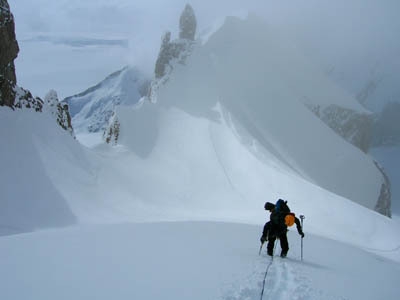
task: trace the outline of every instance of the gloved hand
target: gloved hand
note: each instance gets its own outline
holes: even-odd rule
[[[300,233],[302,239],[303,237],[304,239],[304,235],[305,236],[303,232]]]
[[[260,239],[260,242],[263,244],[266,240],[264,236],[263,235]]]

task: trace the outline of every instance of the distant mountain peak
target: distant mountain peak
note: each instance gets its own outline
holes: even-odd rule
[[[113,73],[108,76],[101,82],[76,95],[65,98],[63,101],[69,105],[72,119],[73,126],[77,134],[81,132],[102,132],[107,126],[110,119],[113,115],[116,106],[121,105],[132,105],[136,103],[144,96],[148,94],[149,80],[146,75],[135,67],[127,66]]]

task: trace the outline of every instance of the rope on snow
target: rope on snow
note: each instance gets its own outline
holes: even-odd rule
[[[273,262],[273,258],[274,256],[272,255],[270,262],[267,267],[264,277],[263,282],[263,286],[262,288],[260,300],[264,299],[263,298],[264,291],[265,287],[265,284],[267,276],[269,269],[271,266]],[[274,244],[273,254],[275,252],[275,248],[277,241],[277,239]]]

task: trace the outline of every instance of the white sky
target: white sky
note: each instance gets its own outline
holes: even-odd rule
[[[77,93],[99,81],[112,72],[128,63],[138,65],[147,71],[152,72],[162,33],[168,29],[176,34],[178,27],[178,18],[186,2],[192,3],[198,22],[198,33],[210,26],[218,19],[226,15],[245,15],[247,11],[252,11],[265,17],[268,22],[289,31],[295,39],[299,40],[304,50],[325,68],[334,65],[338,81],[354,93],[359,90],[368,78],[375,75],[374,70],[385,77],[376,96],[384,100],[400,98],[400,92],[396,87],[400,70],[400,40],[397,35],[400,30],[400,21],[397,14],[400,9],[400,2],[395,0],[355,0],[349,1],[307,0],[290,0],[283,1],[253,0],[246,1],[232,0],[209,1],[199,0],[149,0],[145,1],[117,0],[61,0],[57,1],[45,0],[10,0],[9,2],[16,19],[16,29],[21,51],[17,60],[17,73],[19,84],[29,89],[40,96],[52,87],[64,97]],[[101,47],[94,51],[93,47],[63,47],[46,42],[27,42],[28,39],[39,35],[74,38],[78,37],[112,39],[125,39],[129,41],[128,47],[123,49],[115,46]]]

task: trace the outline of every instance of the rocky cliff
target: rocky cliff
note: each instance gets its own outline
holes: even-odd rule
[[[67,104],[61,105],[58,100],[57,95],[53,90],[47,101],[44,101],[38,97],[34,97],[31,92],[20,87],[17,84],[14,61],[18,54],[19,50],[18,44],[16,39],[14,18],[11,12],[7,0],[0,0],[0,106],[8,106],[12,108],[25,109],[31,109],[37,112],[42,112],[44,107],[48,107],[52,114],[56,116],[57,124],[65,130],[69,131],[73,136],[73,131],[71,123],[71,119]]]
[[[400,145],[400,102],[388,102],[383,109],[379,114],[376,114],[373,126],[373,132],[372,145],[373,147],[390,146],[396,146]]]
[[[307,103],[306,106],[319,118],[339,135],[365,153],[367,153],[370,146],[372,135],[372,129],[373,119],[372,114],[361,113],[354,110],[336,105],[331,105],[324,107],[318,105]]]
[[[105,130],[103,134],[103,139],[104,139],[106,143],[113,145],[117,145],[120,132],[120,123],[115,113],[114,113],[112,117],[110,118],[108,127]]]
[[[180,17],[179,28],[180,26],[180,33],[179,35],[180,39],[194,40],[195,35],[196,31],[197,23],[194,11],[192,7],[188,4],[187,4],[184,9]]]
[[[7,0],[0,0],[0,106],[4,106],[4,105],[12,107],[14,105],[15,93],[14,87],[16,83],[16,79],[14,61],[18,54],[19,49],[15,34],[15,29],[14,18],[11,12]]]
[[[381,186],[379,197],[376,205],[375,208],[376,211],[386,216],[391,217],[392,213],[391,204],[391,195],[392,197],[391,188],[391,183],[389,178],[384,170],[382,166],[381,166],[376,162],[374,162],[376,166],[382,174],[384,180]]]
[[[180,17],[179,28],[180,30],[179,39],[171,40],[171,32],[167,31],[163,36],[159,54],[155,66],[155,80],[151,83],[151,87],[149,91],[149,100],[152,102],[156,102],[156,91],[160,85],[168,81],[168,75],[172,70],[175,63],[185,64],[186,59],[191,53],[194,43],[194,39],[196,31],[197,21],[193,9],[190,5],[186,5]]]

